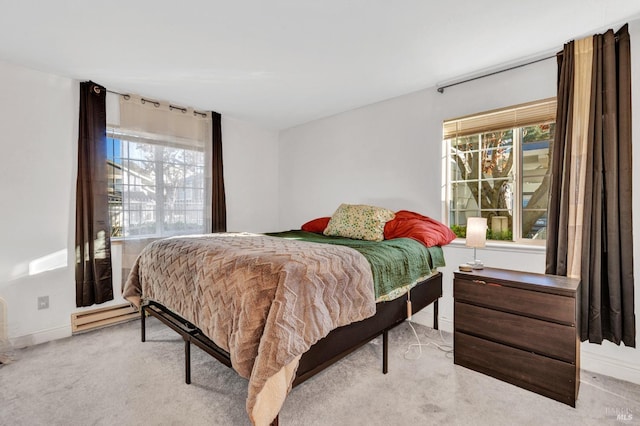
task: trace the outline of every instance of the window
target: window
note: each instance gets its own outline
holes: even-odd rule
[[[488,228],[487,239],[526,242],[545,240],[549,183],[549,163],[555,125],[555,98],[447,121],[442,125],[446,148],[447,173],[446,178],[448,215],[449,225],[459,237],[465,237],[466,218],[481,216],[487,218]]]
[[[165,236],[206,232],[205,161],[204,149],[187,143],[182,144],[174,138],[170,141],[158,136],[111,128],[107,132],[109,183],[108,190],[112,237],[135,237]]]

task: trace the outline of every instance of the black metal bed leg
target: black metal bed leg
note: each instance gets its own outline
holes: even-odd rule
[[[383,374],[387,374],[388,370],[388,330],[384,330],[382,334],[383,340]]]
[[[141,342],[145,342],[146,340],[146,332],[145,315],[145,311],[144,306],[140,305],[141,321]]]
[[[185,344],[185,383],[187,384],[191,384],[191,377],[190,348],[190,340],[189,336],[183,336],[183,337]]]
[[[439,329],[438,320],[438,300],[435,300],[433,303],[434,310],[433,327],[436,331],[437,330]]]

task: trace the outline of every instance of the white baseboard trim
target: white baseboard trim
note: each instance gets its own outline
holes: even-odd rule
[[[18,349],[51,341],[72,336],[71,329],[71,325],[63,326],[39,331],[28,335],[9,338],[9,344],[11,348]]]
[[[626,362],[610,357],[583,351],[581,353],[581,361],[580,359],[582,375],[587,372],[592,372],[600,374],[636,384],[640,384],[640,366],[636,365],[632,365]]]
[[[447,318],[439,317],[438,321],[439,323],[439,329],[446,332],[453,333],[454,327],[453,323],[454,324],[452,319]]]

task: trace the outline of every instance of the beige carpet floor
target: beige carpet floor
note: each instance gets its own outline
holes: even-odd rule
[[[153,318],[148,321],[147,342],[141,344],[138,321],[111,327],[36,346],[10,352],[11,363],[0,365],[0,425],[249,425],[245,405],[247,382],[197,348],[192,349],[192,385],[184,384],[183,344],[180,337]],[[280,416],[281,425],[598,425],[640,425],[640,386],[603,376],[582,371],[580,393],[576,408],[571,407],[453,364],[452,355],[430,344],[422,347],[422,354],[409,345],[416,343],[416,337],[406,322],[390,332],[390,372],[386,375],[381,374],[381,340],[377,339],[293,390],[286,401]],[[440,333],[424,326],[413,325],[422,343],[444,344]],[[451,336],[443,333],[443,338],[450,341]]]

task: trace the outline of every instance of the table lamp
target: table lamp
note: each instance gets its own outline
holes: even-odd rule
[[[474,247],[474,258],[473,262],[467,262],[474,269],[483,269],[484,265],[476,256],[476,249],[485,247],[486,241],[487,219],[480,217],[471,217],[467,218],[466,235],[466,247]]]

